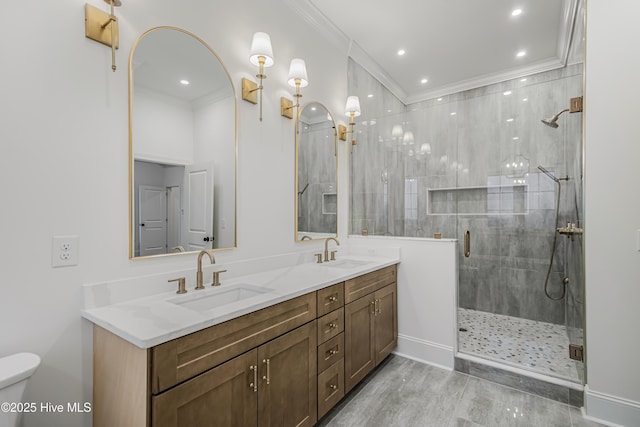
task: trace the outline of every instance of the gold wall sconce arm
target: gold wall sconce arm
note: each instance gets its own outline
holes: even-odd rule
[[[109,14],[99,9],[88,4],[85,4],[85,35],[86,37],[110,47],[112,55],[112,71],[116,72],[115,50],[119,48],[119,33],[118,20],[114,13],[114,7],[118,7],[122,4],[120,0],[105,0],[110,6],[110,10]]]
[[[259,120],[262,121],[262,102],[263,80],[267,77],[264,72],[264,68],[272,66],[274,62],[273,58],[273,54],[270,37],[267,33],[261,32],[256,32],[253,37],[251,47],[250,62],[259,67],[259,71],[256,76],[259,80],[259,84],[245,78],[242,79],[242,99],[256,105],[259,101],[260,107],[260,113]]]
[[[300,104],[300,99],[302,96],[300,89],[309,85],[305,61],[296,57],[291,62],[289,71],[288,84],[296,89],[294,96],[295,98],[295,104],[290,100],[284,97],[281,97],[281,115],[286,118],[293,119],[293,109],[299,110]]]

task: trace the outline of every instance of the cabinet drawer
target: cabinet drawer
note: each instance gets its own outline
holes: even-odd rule
[[[208,328],[154,347],[152,351],[152,393],[155,394],[197,375],[244,352],[260,345],[316,318],[316,292],[307,294]]]
[[[396,264],[349,280],[345,281],[345,303],[351,302],[359,298],[375,291],[383,287],[396,282]]]
[[[344,357],[344,333],[340,333],[339,335],[318,346],[318,372],[322,372],[338,360]]]
[[[323,343],[344,331],[344,308],[340,308],[318,319],[318,343]]]
[[[344,397],[344,360],[340,358],[340,360],[318,375],[318,419],[325,415],[330,409]]]
[[[317,314],[319,317],[343,306],[344,304],[344,281],[335,285],[317,291]]]

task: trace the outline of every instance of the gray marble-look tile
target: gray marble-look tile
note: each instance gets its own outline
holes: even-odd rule
[[[535,427],[564,427],[572,425],[568,406],[563,404],[492,383],[471,377],[456,411],[456,417],[488,427],[511,426],[516,425]]]

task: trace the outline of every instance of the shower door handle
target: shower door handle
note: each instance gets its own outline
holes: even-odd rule
[[[468,230],[466,230],[464,234],[464,255],[465,257],[469,257],[470,255],[470,231]]]

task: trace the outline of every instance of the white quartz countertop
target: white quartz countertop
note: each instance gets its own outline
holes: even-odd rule
[[[205,284],[205,290],[198,290],[188,287],[188,294],[177,295],[175,291],[163,292],[106,305],[82,309],[82,316],[92,322],[141,348],[149,348],[171,340],[293,298],[400,262],[399,256],[350,256],[335,261],[319,264],[310,262],[287,267],[263,271],[259,273],[238,276],[228,280],[221,279],[222,285],[217,287],[210,286],[210,282]],[[242,295],[236,300],[217,307],[209,308],[209,302],[215,305],[227,297],[233,301],[237,295]]]

